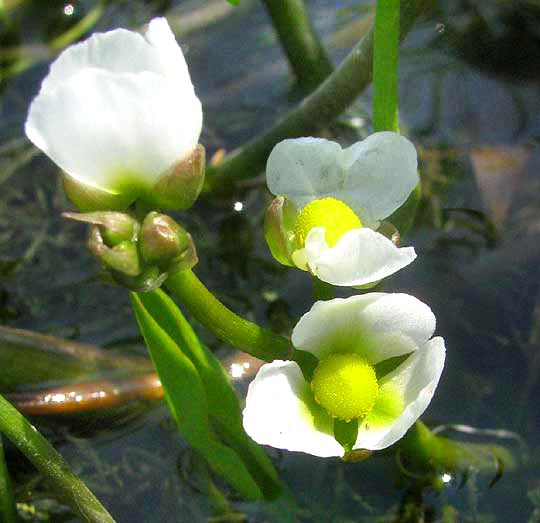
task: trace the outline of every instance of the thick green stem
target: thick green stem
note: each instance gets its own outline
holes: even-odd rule
[[[332,73],[333,67],[322,45],[316,35],[306,11],[303,0],[282,0],[278,2],[274,0],[262,0],[270,16],[282,46],[296,77],[298,85],[307,90],[311,90],[316,87]]]
[[[414,472],[427,473],[434,471],[455,471],[462,472],[472,468],[480,471],[493,473],[497,475],[504,468],[511,471],[516,465],[513,455],[505,448],[499,445],[458,442],[431,432],[425,424],[418,420],[401,441],[400,446],[401,451]]]
[[[398,57],[400,26],[400,0],[377,0],[376,7],[374,35],[373,78],[373,123],[375,131],[399,131],[398,116]]]
[[[50,482],[62,498],[84,522],[93,523],[114,523],[114,520],[81,480],[75,476],[61,456],[47,440],[6,400],[0,394],[0,430],[29,460]]]
[[[0,518],[3,523],[16,523],[17,520],[16,515],[16,509],[9,472],[6,465],[2,439],[0,434]]]
[[[214,167],[208,167],[205,187],[205,191],[224,191],[231,187],[231,181],[254,177],[263,169],[267,158],[274,145],[283,139],[310,135],[319,128],[329,124],[349,106],[371,81],[372,73],[373,41],[373,30],[370,30],[367,34],[353,49],[331,76],[312,93],[280,120],[267,132],[226,156],[220,164]],[[403,0],[401,5],[400,30],[400,38],[404,37],[419,16],[434,0]]]
[[[288,339],[269,330],[261,327],[240,317],[223,305],[203,284],[191,270],[176,272],[167,279],[165,285],[194,318],[220,339],[258,358],[268,361],[276,359],[286,360],[291,359],[294,349]]]

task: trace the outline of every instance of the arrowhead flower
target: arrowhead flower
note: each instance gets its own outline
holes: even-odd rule
[[[318,362],[308,383],[296,362],[278,360],[262,366],[249,388],[244,413],[244,429],[258,443],[294,451],[301,451],[322,457],[345,456],[344,447],[334,438],[336,422],[354,423],[358,428],[348,450],[378,450],[390,446],[402,437],[428,406],[441,375],[445,357],[444,339],[431,337],[435,329],[435,318],[429,307],[414,297],[404,294],[369,293],[364,295],[318,302],[300,319],[292,334],[292,342],[296,349],[311,353]]]
[[[268,188],[277,197],[267,211],[265,223],[265,237],[273,255],[280,263],[309,271],[323,281],[338,286],[360,286],[375,282],[390,275],[412,262],[416,256],[413,247],[399,248],[384,235],[377,231],[382,221],[401,206],[418,183],[416,151],[411,142],[396,133],[378,132],[344,150],[338,144],[321,138],[304,138],[284,140],[275,146],[268,159],[266,172]]]
[[[85,41],[71,46],[61,53],[51,66],[38,95],[31,104],[25,126],[27,137],[66,172],[66,189],[75,204],[83,210],[122,209],[139,198],[150,204],[171,209],[186,208],[192,205],[202,187],[204,171],[204,149],[198,143],[202,125],[201,104],[195,93],[184,57],[165,18],[156,18],[150,22],[143,34],[121,29],[95,34]]]

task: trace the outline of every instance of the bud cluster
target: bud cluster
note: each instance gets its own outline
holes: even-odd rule
[[[190,234],[169,216],[153,211],[147,214],[141,223],[129,212],[105,211],[97,211],[88,213],[64,213],[65,217],[91,224],[88,240],[89,249],[103,265],[116,283],[136,291],[149,291],[159,287],[172,272],[191,269],[198,261],[195,245]]]

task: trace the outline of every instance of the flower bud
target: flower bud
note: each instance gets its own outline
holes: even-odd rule
[[[110,270],[132,276],[136,276],[141,273],[141,269],[137,247],[135,242],[124,240],[113,246],[108,246],[103,237],[102,230],[100,226],[95,225],[91,227],[88,242],[88,246],[91,252]]]
[[[88,213],[63,213],[64,217],[91,224],[88,240],[88,247],[97,259],[101,262],[115,282],[134,291],[148,291],[159,287],[171,273],[192,268],[198,260],[194,244],[190,234],[168,216],[154,212],[148,214],[141,225],[131,214],[112,211],[101,211]]]
[[[146,264],[155,265],[168,272],[190,269],[199,261],[191,235],[188,233],[169,216],[155,212],[151,212],[145,218],[142,225],[139,247],[142,256]]]

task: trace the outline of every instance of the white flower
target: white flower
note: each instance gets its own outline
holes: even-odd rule
[[[266,169],[267,185],[276,197],[266,216],[266,239],[275,258],[282,263],[310,271],[320,279],[333,285],[358,286],[375,282],[395,272],[412,262],[416,256],[413,247],[399,248],[387,237],[375,231],[381,222],[402,205],[419,181],[415,148],[409,140],[393,132],[378,132],[344,150],[337,143],[318,138],[287,139],[277,144],[269,156]],[[336,227],[332,241],[327,236]]]
[[[152,199],[152,191],[160,179],[192,154],[197,145],[202,125],[202,108],[194,90],[183,54],[165,18],[156,18],[151,21],[143,34],[121,29],[95,34],[85,41],[71,46],[62,52],[51,66],[38,95],[31,104],[25,127],[28,138],[79,184],[112,194],[127,194],[132,201],[139,197]]]
[[[258,443],[295,451],[301,451],[322,457],[343,456],[344,450],[334,437],[334,422],[337,410],[350,408],[347,398],[338,397],[343,388],[350,390],[352,395],[359,394],[364,414],[358,417],[358,434],[351,449],[379,450],[389,446],[401,438],[428,406],[438,382],[444,365],[445,351],[444,340],[439,337],[431,338],[435,328],[435,318],[429,307],[414,297],[404,294],[369,293],[365,295],[316,303],[299,321],[292,334],[292,342],[296,349],[309,352],[319,360],[311,382],[305,380],[299,367],[295,362],[278,360],[262,366],[249,388],[244,413],[244,429]],[[345,383],[339,381],[342,368],[327,376],[324,371],[339,358],[353,363],[360,362],[362,379],[348,383],[346,371]],[[381,362],[408,354],[407,358],[391,371]],[[324,396],[325,391],[334,397],[335,405],[323,407],[324,397],[315,399],[315,395]],[[323,383],[322,389],[314,377],[319,374],[331,381],[330,385]]]

